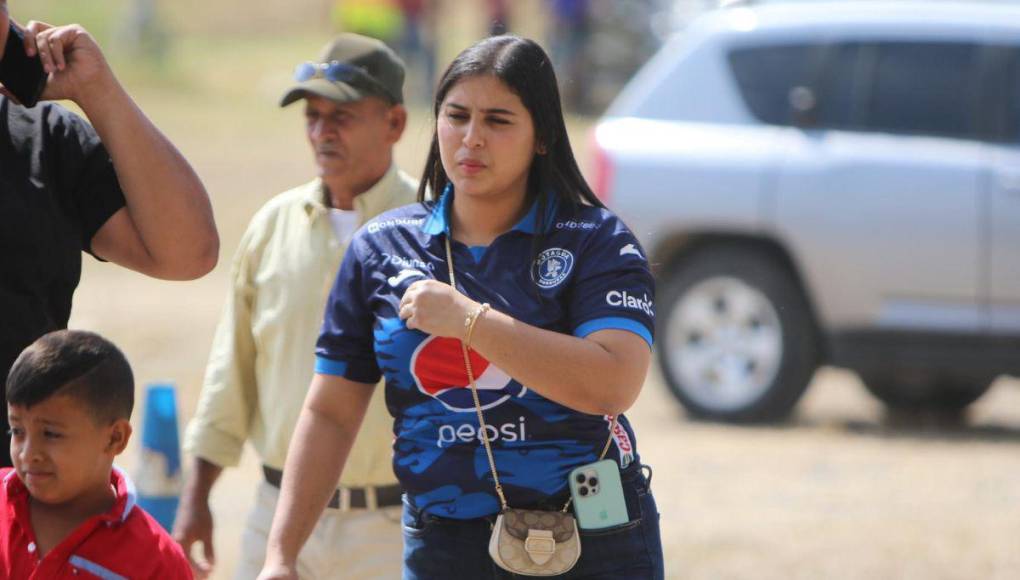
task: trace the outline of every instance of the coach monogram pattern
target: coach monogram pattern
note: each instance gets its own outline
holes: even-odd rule
[[[505,512],[504,524],[513,537],[523,540],[527,538],[530,529],[538,529],[551,531],[556,542],[560,543],[568,540],[574,532],[575,528],[574,519],[569,513],[546,511],[509,509]]]
[[[568,513],[556,511],[519,510],[510,508],[497,517],[489,547],[490,556],[502,568],[513,573],[532,576],[555,576],[569,571],[576,563],[580,556],[580,540],[574,517]]]

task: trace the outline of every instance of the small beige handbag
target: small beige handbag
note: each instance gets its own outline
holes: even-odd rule
[[[497,517],[489,543],[489,553],[495,563],[505,570],[517,574],[531,576],[553,576],[562,574],[572,569],[580,557],[581,547],[576,521],[572,514],[561,511],[518,510],[505,507]]]
[[[497,517],[492,536],[489,540],[489,555],[498,566],[504,570],[525,576],[555,576],[569,572],[580,557],[580,537],[577,532],[577,524],[572,515],[565,512],[548,512],[537,510],[516,510],[504,507],[503,512]]]
[[[474,403],[478,418],[479,426],[501,508],[494,525],[489,544],[489,554],[495,563],[508,572],[526,576],[554,576],[564,574],[574,567],[581,555],[581,542],[575,518],[569,511],[571,499],[558,511],[513,509],[509,507],[500,483],[481,406],[469,353],[470,338],[477,318],[489,308],[489,304],[484,304],[465,321],[467,328],[466,339],[461,345]],[[446,244],[450,283],[456,289],[450,242],[447,235]],[[603,460],[610,446],[617,421],[614,415],[609,431],[610,435],[598,459]]]

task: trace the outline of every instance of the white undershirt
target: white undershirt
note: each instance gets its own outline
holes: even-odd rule
[[[359,227],[360,217],[358,210],[343,210],[330,208],[329,213],[331,223],[337,239],[341,244],[345,245],[349,244],[354,234]]]

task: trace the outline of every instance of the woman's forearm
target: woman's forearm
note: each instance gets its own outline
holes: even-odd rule
[[[491,309],[478,319],[471,337],[472,348],[519,382],[549,399],[581,412],[601,415],[620,414],[631,406],[639,393],[645,378],[650,359],[650,351],[644,340],[631,332],[619,330],[602,330],[584,338],[580,338],[534,327]]]

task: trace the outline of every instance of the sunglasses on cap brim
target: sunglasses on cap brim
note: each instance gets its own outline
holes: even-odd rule
[[[323,78],[332,82],[338,82],[355,85],[368,89],[372,92],[382,95],[391,100],[396,101],[377,81],[360,68],[349,64],[336,61],[327,63],[305,62],[298,65],[294,72],[294,81],[303,82],[318,78]]]

